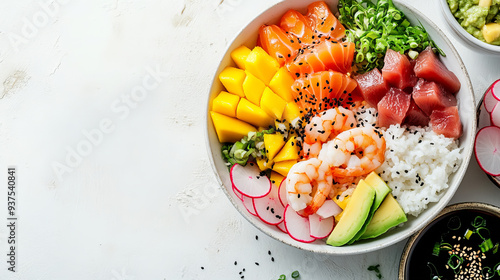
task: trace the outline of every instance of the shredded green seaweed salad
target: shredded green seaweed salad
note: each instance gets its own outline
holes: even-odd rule
[[[340,22],[346,27],[346,34],[347,40],[355,43],[356,47],[356,53],[355,61],[358,73],[364,73],[376,68],[383,68],[384,56],[388,48],[399,52],[403,54],[406,53],[412,58],[414,58],[429,45],[439,52],[441,55],[446,56],[430,38],[423,25],[416,26],[412,26],[403,13],[394,6],[392,0],[379,0],[375,3],[369,0],[339,0],[338,8],[340,13],[339,18]]]

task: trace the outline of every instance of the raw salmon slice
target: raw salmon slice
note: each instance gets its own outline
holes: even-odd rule
[[[345,36],[345,29],[344,27],[333,14],[326,3],[322,1],[318,1],[308,5],[308,9],[307,16],[310,20],[309,24],[314,32],[315,38],[319,39],[320,41],[324,39],[327,40],[339,40]]]
[[[280,66],[283,66],[288,59],[295,57],[297,53],[301,46],[296,36],[292,34],[286,32],[276,25],[271,25],[267,26],[265,25],[260,28],[258,40],[261,46],[267,53],[273,57],[279,62]]]
[[[355,44],[351,42],[324,41],[319,44],[308,46],[299,50],[297,57],[286,64],[286,66],[290,73],[297,78],[307,73],[308,74],[322,71],[331,70],[345,74],[351,72],[353,58],[354,56]]]
[[[419,80],[413,89],[412,95],[414,100],[417,105],[425,114],[429,116],[434,110],[440,110],[450,106],[455,106],[457,103],[455,96],[446,91],[442,86],[434,82],[430,82],[420,79]]]
[[[442,110],[434,110],[430,117],[430,122],[432,129],[435,133],[444,135],[446,137],[457,139],[462,135],[463,131],[462,125],[460,119],[457,106],[452,106],[446,108]]]
[[[355,76],[354,78],[358,84],[358,88],[365,101],[372,107],[377,107],[378,102],[382,99],[389,90],[389,86],[380,72],[377,68],[370,71],[360,75]]]
[[[409,87],[413,87],[417,81],[412,65],[409,59],[404,55],[398,52],[391,49],[388,49],[385,55],[384,60],[384,65],[382,69],[382,75],[387,82],[391,85],[396,87],[400,89],[404,89]]]
[[[297,11],[292,9],[286,12],[281,19],[280,23],[280,27],[286,32],[290,33],[298,38],[299,43],[306,44],[312,44],[313,40],[312,38],[314,35],[313,29],[311,28],[310,21],[308,18]]]
[[[410,106],[411,100],[411,95],[397,88],[390,88],[389,92],[381,99],[377,106],[378,112],[379,113],[378,126],[387,128],[391,125],[396,124],[402,124],[403,121]]]
[[[449,92],[455,95],[459,90],[461,86],[460,82],[454,73],[448,70],[445,65],[441,62],[437,56],[429,46],[425,50],[420,53],[416,60],[414,71],[417,77],[436,82],[440,84]]]
[[[343,104],[346,102],[350,102],[353,100],[349,100],[351,92],[355,89],[357,85],[356,81],[345,75],[345,74],[333,71],[321,71],[296,80],[292,86],[294,101],[308,113],[315,115],[320,112]]]

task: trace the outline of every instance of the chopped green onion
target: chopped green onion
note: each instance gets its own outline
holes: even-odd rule
[[[469,230],[471,229],[467,229],[464,235],[464,237],[468,240],[469,240],[471,236],[474,232],[474,231]]]
[[[455,254],[451,254],[449,259],[448,262],[449,267],[453,269],[455,273],[457,273],[457,269],[458,271],[460,267],[463,262],[463,259],[459,256]]]
[[[427,267],[429,268],[430,272],[431,280],[441,280],[441,276],[439,274],[437,269],[433,263],[429,262],[427,262]]]
[[[346,28],[346,35],[347,41],[355,42],[356,54],[355,60],[358,73],[362,73],[367,72],[375,68],[379,68],[383,67],[383,61],[385,52],[390,48],[401,53],[406,53],[411,50],[417,52],[424,50],[427,46],[431,46],[436,49],[440,54],[444,55],[441,49],[437,48],[422,25],[416,26],[412,26],[403,13],[394,6],[392,0],[378,0],[376,4],[368,0],[340,0],[338,6],[340,15],[339,20]]]
[[[374,271],[375,272],[377,277],[380,279],[382,278],[382,275],[379,269],[380,265],[381,264],[376,264],[378,265],[373,265],[368,267],[369,272],[370,271]]]
[[[483,217],[479,216],[476,216],[473,222],[471,223],[473,227],[477,228],[486,226],[486,221]]]
[[[479,245],[479,246],[482,252],[485,253],[483,252],[488,252],[489,250],[493,248],[493,244],[490,238],[489,238],[485,240]]]
[[[300,275],[298,271],[293,271],[291,275],[291,277],[295,279],[299,277]]]
[[[458,230],[461,226],[461,221],[459,217],[457,216],[453,216],[448,220],[447,227],[452,230]]]
[[[440,244],[441,246],[440,242],[436,242],[433,248],[432,255],[437,256],[439,256],[440,250]]]
[[[283,275],[280,275],[278,280],[286,280],[286,275],[282,274]]]
[[[239,141],[232,144],[226,144],[222,145],[221,150],[223,157],[227,163],[227,164],[230,169],[232,165],[236,164],[245,165],[251,157],[257,158],[259,156],[266,154],[263,143],[263,134],[270,134],[275,132],[274,128],[270,129],[259,132],[250,132]]]

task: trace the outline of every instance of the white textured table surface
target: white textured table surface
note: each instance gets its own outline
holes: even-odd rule
[[[0,2],[0,186],[0,240],[0,279],[115,279],[241,279],[277,279],[281,273],[288,275],[299,269],[303,279],[376,279],[375,273],[366,270],[369,265],[380,264],[384,279],[396,279],[399,260],[405,241],[370,254],[339,257],[310,254],[282,244],[262,234],[238,214],[218,186],[209,164],[204,137],[205,100],[213,74],[228,44],[241,28],[255,16],[278,1],[208,0],[161,1],[157,0],[50,0],[30,1],[25,0]],[[486,55],[467,48],[453,35],[441,16],[438,1],[406,1],[422,11],[448,34],[465,62],[478,99],[490,83],[500,77],[500,58]],[[463,201],[482,201],[500,206],[500,190],[490,183],[472,158],[468,172],[452,203]],[[7,202],[7,169],[11,165],[17,169],[16,242],[16,273],[8,270],[9,236]]]

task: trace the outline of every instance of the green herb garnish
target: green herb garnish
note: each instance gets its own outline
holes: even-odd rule
[[[246,164],[250,157],[256,158],[261,156],[265,156],[265,151],[263,143],[263,138],[264,134],[271,134],[275,132],[274,128],[270,128],[270,129],[259,132],[250,132],[239,141],[238,141],[233,144],[224,144],[221,149],[222,154],[224,159],[229,167],[235,164],[246,165]]]
[[[384,56],[388,48],[403,54],[408,53],[414,59],[419,52],[424,50],[429,45],[436,49],[441,55],[445,56],[442,50],[438,48],[431,39],[423,26],[412,26],[403,13],[394,6],[392,0],[378,0],[376,4],[369,0],[340,0],[338,6],[340,14],[339,19],[342,24],[346,27],[346,34],[347,40],[355,43],[356,47],[356,54],[355,61],[358,73],[364,73],[376,68],[383,68]]]
[[[378,265],[373,265],[368,267],[369,272],[370,271],[374,271],[376,274],[377,278],[381,279],[382,277],[382,275],[379,269],[380,265],[381,264],[376,264]]]
[[[298,271],[293,271],[291,275],[291,276],[293,279],[297,279],[301,276],[300,275]],[[287,275],[283,274],[279,276],[278,280],[286,280],[286,276]]]

